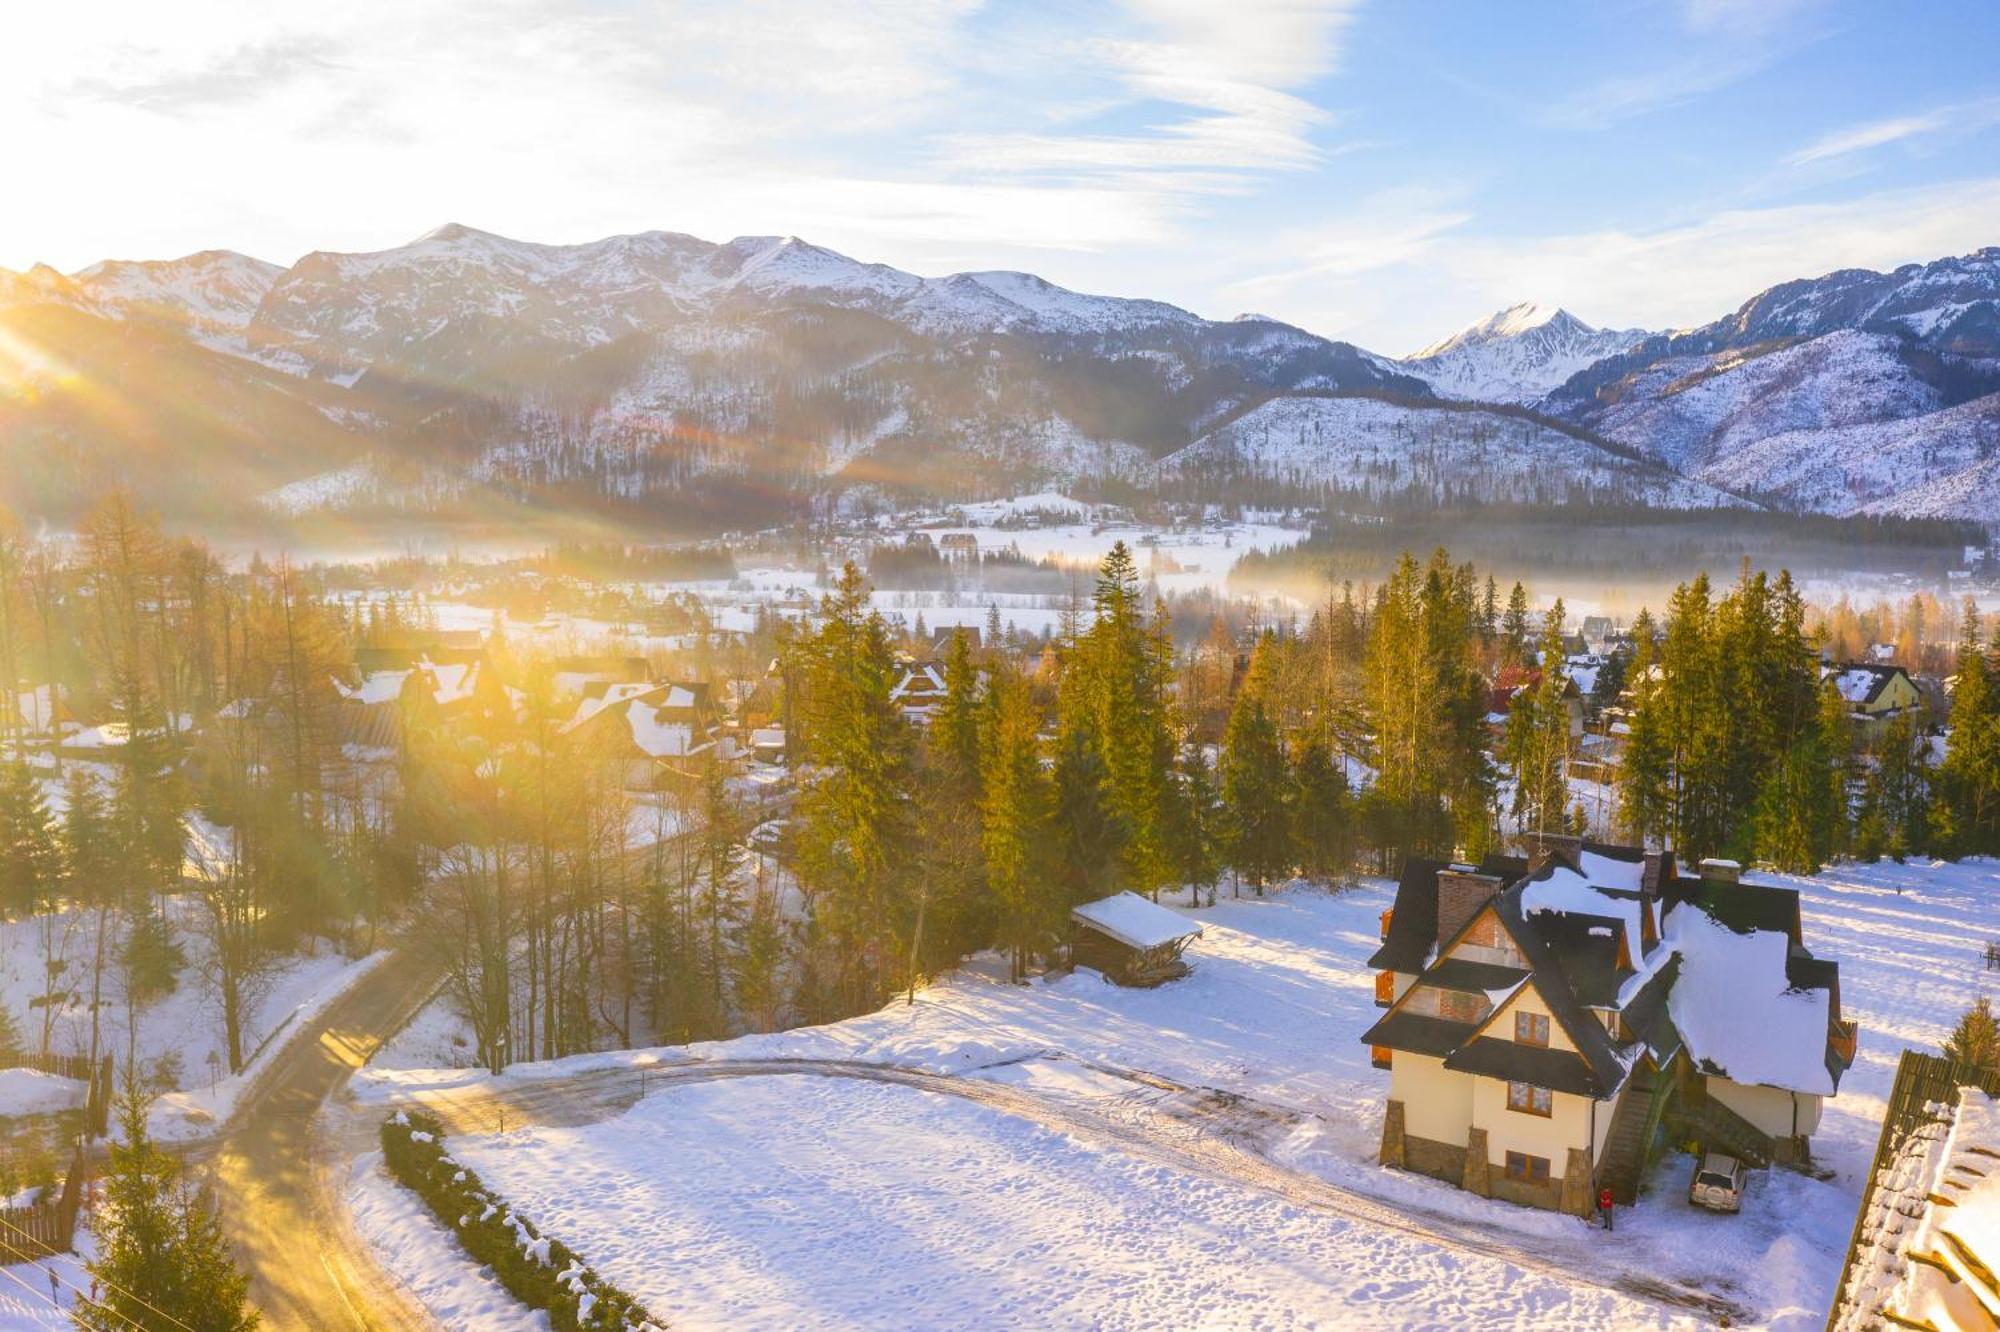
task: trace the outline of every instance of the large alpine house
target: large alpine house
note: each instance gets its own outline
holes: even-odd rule
[[[1376,955],[1378,1005],[1389,1010],[1361,1037],[1392,1076],[1380,1159],[1516,1202],[1588,1215],[1600,1187],[1629,1203],[1669,1124],[1677,1142],[1692,1139],[1758,1163],[1804,1161],[1821,1106],[1854,1056],[1854,1027],[1840,1018],[1837,963],[1814,958],[1802,942],[1797,892],[1741,882],[1733,863],[1706,860],[1697,876],[1681,876],[1670,853],[1537,836],[1525,857],[1494,856],[1477,866],[1408,861]]]

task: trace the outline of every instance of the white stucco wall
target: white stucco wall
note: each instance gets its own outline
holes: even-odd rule
[[[1405,1106],[1405,1132],[1409,1135],[1451,1145],[1464,1145],[1472,1122],[1473,1083],[1478,1080],[1467,1075],[1446,1070],[1441,1059],[1398,1051],[1393,1055],[1390,1096]]]
[[[1710,1076],[1706,1078],[1706,1089],[1710,1095],[1763,1132],[1773,1137],[1809,1136],[1818,1130],[1822,1097],[1763,1086],[1737,1084],[1725,1078]]]

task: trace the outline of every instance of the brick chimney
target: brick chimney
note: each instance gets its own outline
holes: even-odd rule
[[[1700,879],[1732,883],[1739,883],[1742,869],[1739,862],[1727,859],[1707,858],[1700,861],[1698,868]]]
[[[1662,884],[1674,876],[1672,852],[1655,850],[1645,852],[1641,882],[1642,895],[1649,898],[1658,898]]]
[[[1494,897],[1502,886],[1502,880],[1496,876],[1481,874],[1466,866],[1453,866],[1439,871],[1437,875],[1437,942],[1441,948],[1458,934],[1488,901]]]
[[[1527,854],[1531,870],[1538,869],[1553,859],[1558,859],[1572,868],[1580,867],[1581,837],[1560,834],[1536,832],[1521,834],[1520,842]]]

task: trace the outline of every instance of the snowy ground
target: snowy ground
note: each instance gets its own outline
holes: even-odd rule
[[[198,904],[186,898],[169,898],[167,907],[188,960],[172,993],[142,1006],[136,1016],[136,1046],[142,1062],[170,1055],[178,1061],[178,1092],[165,1097],[153,1108],[154,1127],[169,1137],[197,1136],[226,1111],[239,1080],[227,1077],[219,995],[205,977],[206,946],[194,924]],[[14,1016],[26,1047],[39,1048],[46,1017],[51,1052],[69,1055],[89,1053],[91,1028],[90,1001],[97,921],[95,912],[74,909],[26,919],[0,921],[0,999]],[[317,955],[284,957],[257,986],[245,1026],[246,1048],[254,1052],[297,1010],[321,1006],[360,977],[368,961],[352,961],[324,944]],[[125,1002],[120,972],[114,961],[105,966],[99,1049],[122,1058],[134,1031],[134,1017]],[[42,1002],[46,986],[45,958],[62,961],[54,1009]]]
[[[1488,1259],[1449,1260],[1403,1236],[1316,1214],[1244,1186],[1159,1167],[1120,1152],[1087,1145],[1007,1113],[906,1087],[779,1076],[683,1088],[649,1097],[620,1119],[581,1129],[529,1129],[486,1140],[454,1140],[454,1152],[551,1232],[584,1243],[596,1268],[680,1329],[1019,1326],[1047,1328],[1541,1326],[1659,1326],[1672,1320],[1620,1296],[1575,1290]]]
[[[384,1167],[379,1152],[368,1152],[355,1162],[347,1198],[355,1228],[381,1258],[388,1273],[444,1327],[456,1332],[546,1332],[550,1325],[546,1314],[525,1308],[504,1289],[487,1269],[475,1268],[454,1239],[415,1195],[397,1184]]]
[[[1590,1306],[1608,1296],[1441,1246],[1380,1233],[1099,1152],[991,1110],[909,1090],[784,1078],[657,1091],[622,1118],[581,1130],[519,1130],[505,1138],[454,1142],[490,1181],[598,1266],[684,1326],[739,1325],[745,1286],[776,1325],[870,1322],[844,1300],[893,1299],[882,1326],[1008,1306],[1024,1321],[1058,1325],[1104,1320],[1184,1326],[1222,1308],[1198,1278],[1220,1253],[1243,1278],[1221,1324],[1348,1326],[1595,1326],[1661,1317],[1657,1308]],[[1089,1099],[1130,1089],[1079,1067],[1090,1062],[1242,1094],[1293,1115],[1265,1151],[1278,1162],[1400,1206],[1433,1209],[1557,1247],[1587,1244],[1622,1265],[1697,1284],[1758,1309],[1765,1326],[1809,1329],[1823,1320],[1899,1050],[1936,1047],[1965,1006],[2000,980],[1982,967],[1986,940],[2000,936],[2000,863],[1843,866],[1811,879],[1773,879],[1802,889],[1807,943],[1841,963],[1844,1013],[1861,1021],[1861,1051],[1813,1144],[1830,1181],[1780,1171],[1755,1176],[1743,1216],[1722,1219],[1688,1209],[1680,1190],[1689,1163],[1671,1156],[1613,1236],[1585,1232],[1575,1220],[1479,1200],[1372,1164],[1387,1083],[1355,1038],[1375,1017],[1369,956],[1392,889],[1380,882],[1337,896],[1306,888],[1187,913],[1203,925],[1188,979],[1151,991],[1118,990],[1085,973],[1020,987],[984,958],[902,1004],[845,1023],[666,1052],[625,1052],[515,1069],[515,1081],[674,1058],[832,1057],[1029,1082],[1049,1096]],[[374,1091],[477,1080],[484,1074],[381,1069],[363,1076]],[[726,1281],[679,1257],[692,1250],[737,1273]],[[1011,1265],[1052,1278],[1027,1286],[992,1274]],[[936,1232],[949,1203],[967,1212],[966,1228]],[[1469,1293],[1500,1282],[1513,1293],[1486,1305]],[[795,1237],[824,1232],[840,1238],[815,1246]]]

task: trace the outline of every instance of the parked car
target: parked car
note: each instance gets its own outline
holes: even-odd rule
[[[1710,1152],[1700,1160],[1690,1183],[1688,1197],[1691,1205],[1718,1212],[1739,1213],[1746,1177],[1746,1167],[1736,1157]]]

